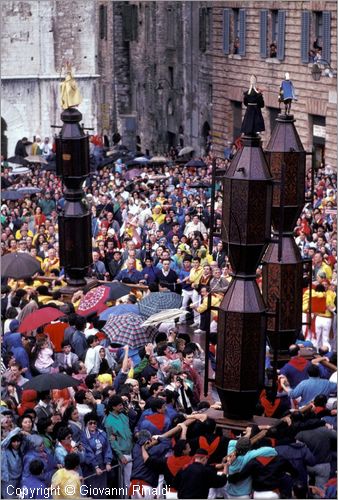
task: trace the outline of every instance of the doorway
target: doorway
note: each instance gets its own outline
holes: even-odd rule
[[[8,140],[6,132],[7,132],[7,124],[5,120],[1,117],[1,156],[6,159],[7,159],[8,155]]]

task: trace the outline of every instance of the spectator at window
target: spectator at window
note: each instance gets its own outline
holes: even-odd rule
[[[274,58],[277,57],[277,45],[275,41],[273,41],[270,45],[270,52],[269,56],[270,58]]]
[[[238,37],[236,37],[234,43],[233,50],[233,54],[238,54],[239,52],[240,45],[240,41]]]

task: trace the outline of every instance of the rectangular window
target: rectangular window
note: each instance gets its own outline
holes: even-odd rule
[[[270,129],[270,134],[271,134],[276,124],[276,120],[278,116],[279,112],[280,111],[276,108],[268,108],[269,113]]]
[[[169,7],[167,9],[167,46],[170,47],[174,47],[175,45],[175,41],[176,35],[175,31],[176,27],[175,20],[175,12],[173,8]]]
[[[207,9],[205,8],[200,8],[199,11],[199,49],[203,52],[205,52],[207,47]]]
[[[301,62],[303,63],[307,63],[309,62],[310,44],[310,12],[308,11],[302,11],[301,16]]]
[[[270,37],[271,43],[277,43],[278,33],[278,10],[272,10],[271,13],[271,39]]]
[[[323,41],[323,13],[321,12],[315,12],[315,38],[317,42],[318,46],[322,47]]]
[[[239,137],[241,136],[242,114],[242,103],[238,101],[232,101],[231,104],[232,108],[233,120],[233,141],[234,141]]]
[[[145,8],[145,15],[144,13],[145,19],[145,29],[144,27],[145,33],[145,40],[147,44],[150,40],[150,10],[149,6],[146,5]]]
[[[230,52],[230,9],[224,9],[223,12],[223,50],[224,54],[228,55]]]
[[[168,75],[170,84],[173,89],[174,86],[174,68],[170,66],[168,68]]]
[[[136,41],[138,32],[138,11],[136,5],[130,5],[124,3],[122,12],[123,22],[123,40],[126,42]]]
[[[235,41],[237,37],[238,39],[239,37],[239,9],[237,8],[233,9],[232,8],[233,14],[233,37]]]
[[[102,40],[106,40],[107,38],[107,6],[104,5],[100,5],[99,10],[99,23],[100,39]]]

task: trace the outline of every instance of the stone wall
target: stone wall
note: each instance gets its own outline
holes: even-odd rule
[[[7,127],[6,133],[8,141],[8,156],[13,155],[16,141],[26,135],[31,141],[34,135],[52,136],[56,130],[51,128],[52,124],[61,125],[60,117],[61,109],[59,101],[59,85],[61,81],[61,67],[68,60],[75,69],[75,75],[83,97],[83,101],[79,108],[83,115],[85,126],[96,129],[97,115],[97,48],[95,13],[95,0],[71,0],[46,0],[12,1],[6,0],[1,2],[2,14],[2,25],[1,42],[2,46],[1,107],[1,115]]]
[[[279,1],[270,2],[266,1],[256,2],[250,1],[244,2],[223,1],[213,3],[213,125],[213,140],[215,153],[222,156],[224,147],[228,140],[233,141],[233,101],[241,102],[243,93],[247,89],[250,74],[255,73],[258,78],[258,86],[264,91],[265,107],[263,114],[265,119],[266,131],[262,135],[265,145],[271,134],[269,108],[277,109],[279,86],[284,76],[285,72],[289,72],[297,93],[298,101],[292,104],[292,112],[296,119],[296,126],[306,150],[311,150],[313,138],[311,115],[326,117],[326,140],[325,148],[326,162],[336,166],[337,158],[337,105],[336,78],[321,77],[320,81],[316,82],[311,77],[311,65],[301,63],[300,51],[301,35],[301,9],[316,11],[331,11],[331,67],[337,70],[337,5],[335,1],[298,2],[294,1],[283,2]],[[261,59],[259,45],[259,9],[282,9],[286,11],[285,56],[283,62],[276,59]],[[223,8],[246,8],[246,56],[225,55],[223,51]]]

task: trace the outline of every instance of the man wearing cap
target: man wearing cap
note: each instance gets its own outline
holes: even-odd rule
[[[112,259],[109,260],[108,265],[108,269],[111,279],[113,280],[121,270],[123,264],[122,253],[120,249],[116,248],[115,248],[112,253],[113,255]]]
[[[208,459],[208,452],[202,448],[198,448],[195,453],[193,463],[187,467],[179,471],[174,480],[173,486],[177,489],[178,493],[177,495],[179,499],[208,498],[210,488],[222,488],[227,482],[227,468],[226,464],[219,474],[214,467],[207,465]]]

